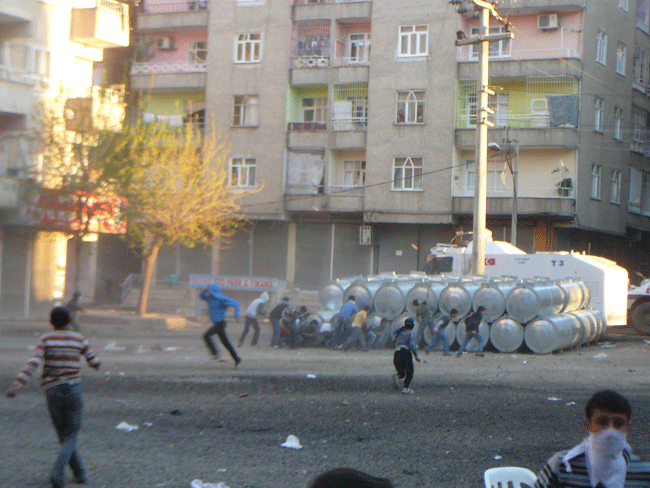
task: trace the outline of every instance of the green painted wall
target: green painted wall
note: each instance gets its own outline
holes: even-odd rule
[[[289,87],[287,95],[287,123],[292,122],[302,122],[302,98],[328,98],[328,87],[325,85],[316,85],[314,86]]]

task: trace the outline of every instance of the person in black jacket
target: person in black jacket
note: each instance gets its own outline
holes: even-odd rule
[[[289,305],[290,297],[284,297],[280,303],[276,305],[270,313],[269,318],[273,327],[273,334],[270,347],[278,348],[280,340],[281,323],[282,315],[285,310]]]
[[[479,347],[476,353],[477,356],[484,356],[483,349],[485,343],[483,338],[479,332],[479,326],[483,319],[483,313],[486,309],[482,306],[479,306],[477,310],[465,319],[465,323],[466,337],[457,353],[457,357],[461,357],[468,343],[474,338],[478,341]]]

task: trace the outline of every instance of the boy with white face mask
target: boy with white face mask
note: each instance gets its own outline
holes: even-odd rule
[[[627,399],[615,391],[603,390],[594,394],[586,404],[584,425],[589,435],[582,442],[568,451],[559,452],[552,456],[539,474],[534,488],[567,488],[571,487],[598,488],[641,488],[650,486],[650,463],[640,461],[638,457],[631,454],[631,449],[625,440],[630,427],[631,408]]]

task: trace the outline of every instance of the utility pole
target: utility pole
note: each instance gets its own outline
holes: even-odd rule
[[[494,95],[494,91],[489,88],[489,42],[514,38],[510,24],[496,12],[497,1],[473,0],[450,0],[450,4],[459,6],[457,10],[459,14],[464,14],[474,10],[478,14],[479,22],[479,36],[469,39],[462,30],[457,32],[456,46],[479,44],[479,51],[477,85],[477,105],[475,171],[475,187],[474,194],[472,268],[474,274],[485,274],[486,212],[487,182],[487,142],[488,128],[494,125],[487,118],[494,112],[488,107],[489,95]],[[505,33],[489,34],[490,16],[492,16],[505,27]],[[473,7],[463,7],[462,3],[468,3]]]

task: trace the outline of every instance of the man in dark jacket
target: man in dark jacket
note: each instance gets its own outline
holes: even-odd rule
[[[284,297],[280,303],[276,305],[270,313],[269,318],[273,327],[273,334],[271,342],[270,347],[278,347],[280,341],[281,321],[283,313],[289,305],[290,297]]]
[[[481,305],[477,310],[465,319],[465,326],[466,334],[465,339],[462,344],[457,353],[457,357],[461,357],[468,343],[474,338],[478,341],[479,347],[476,353],[477,356],[484,356],[483,349],[485,343],[483,338],[479,332],[479,327],[483,319],[483,313],[486,309]]]

